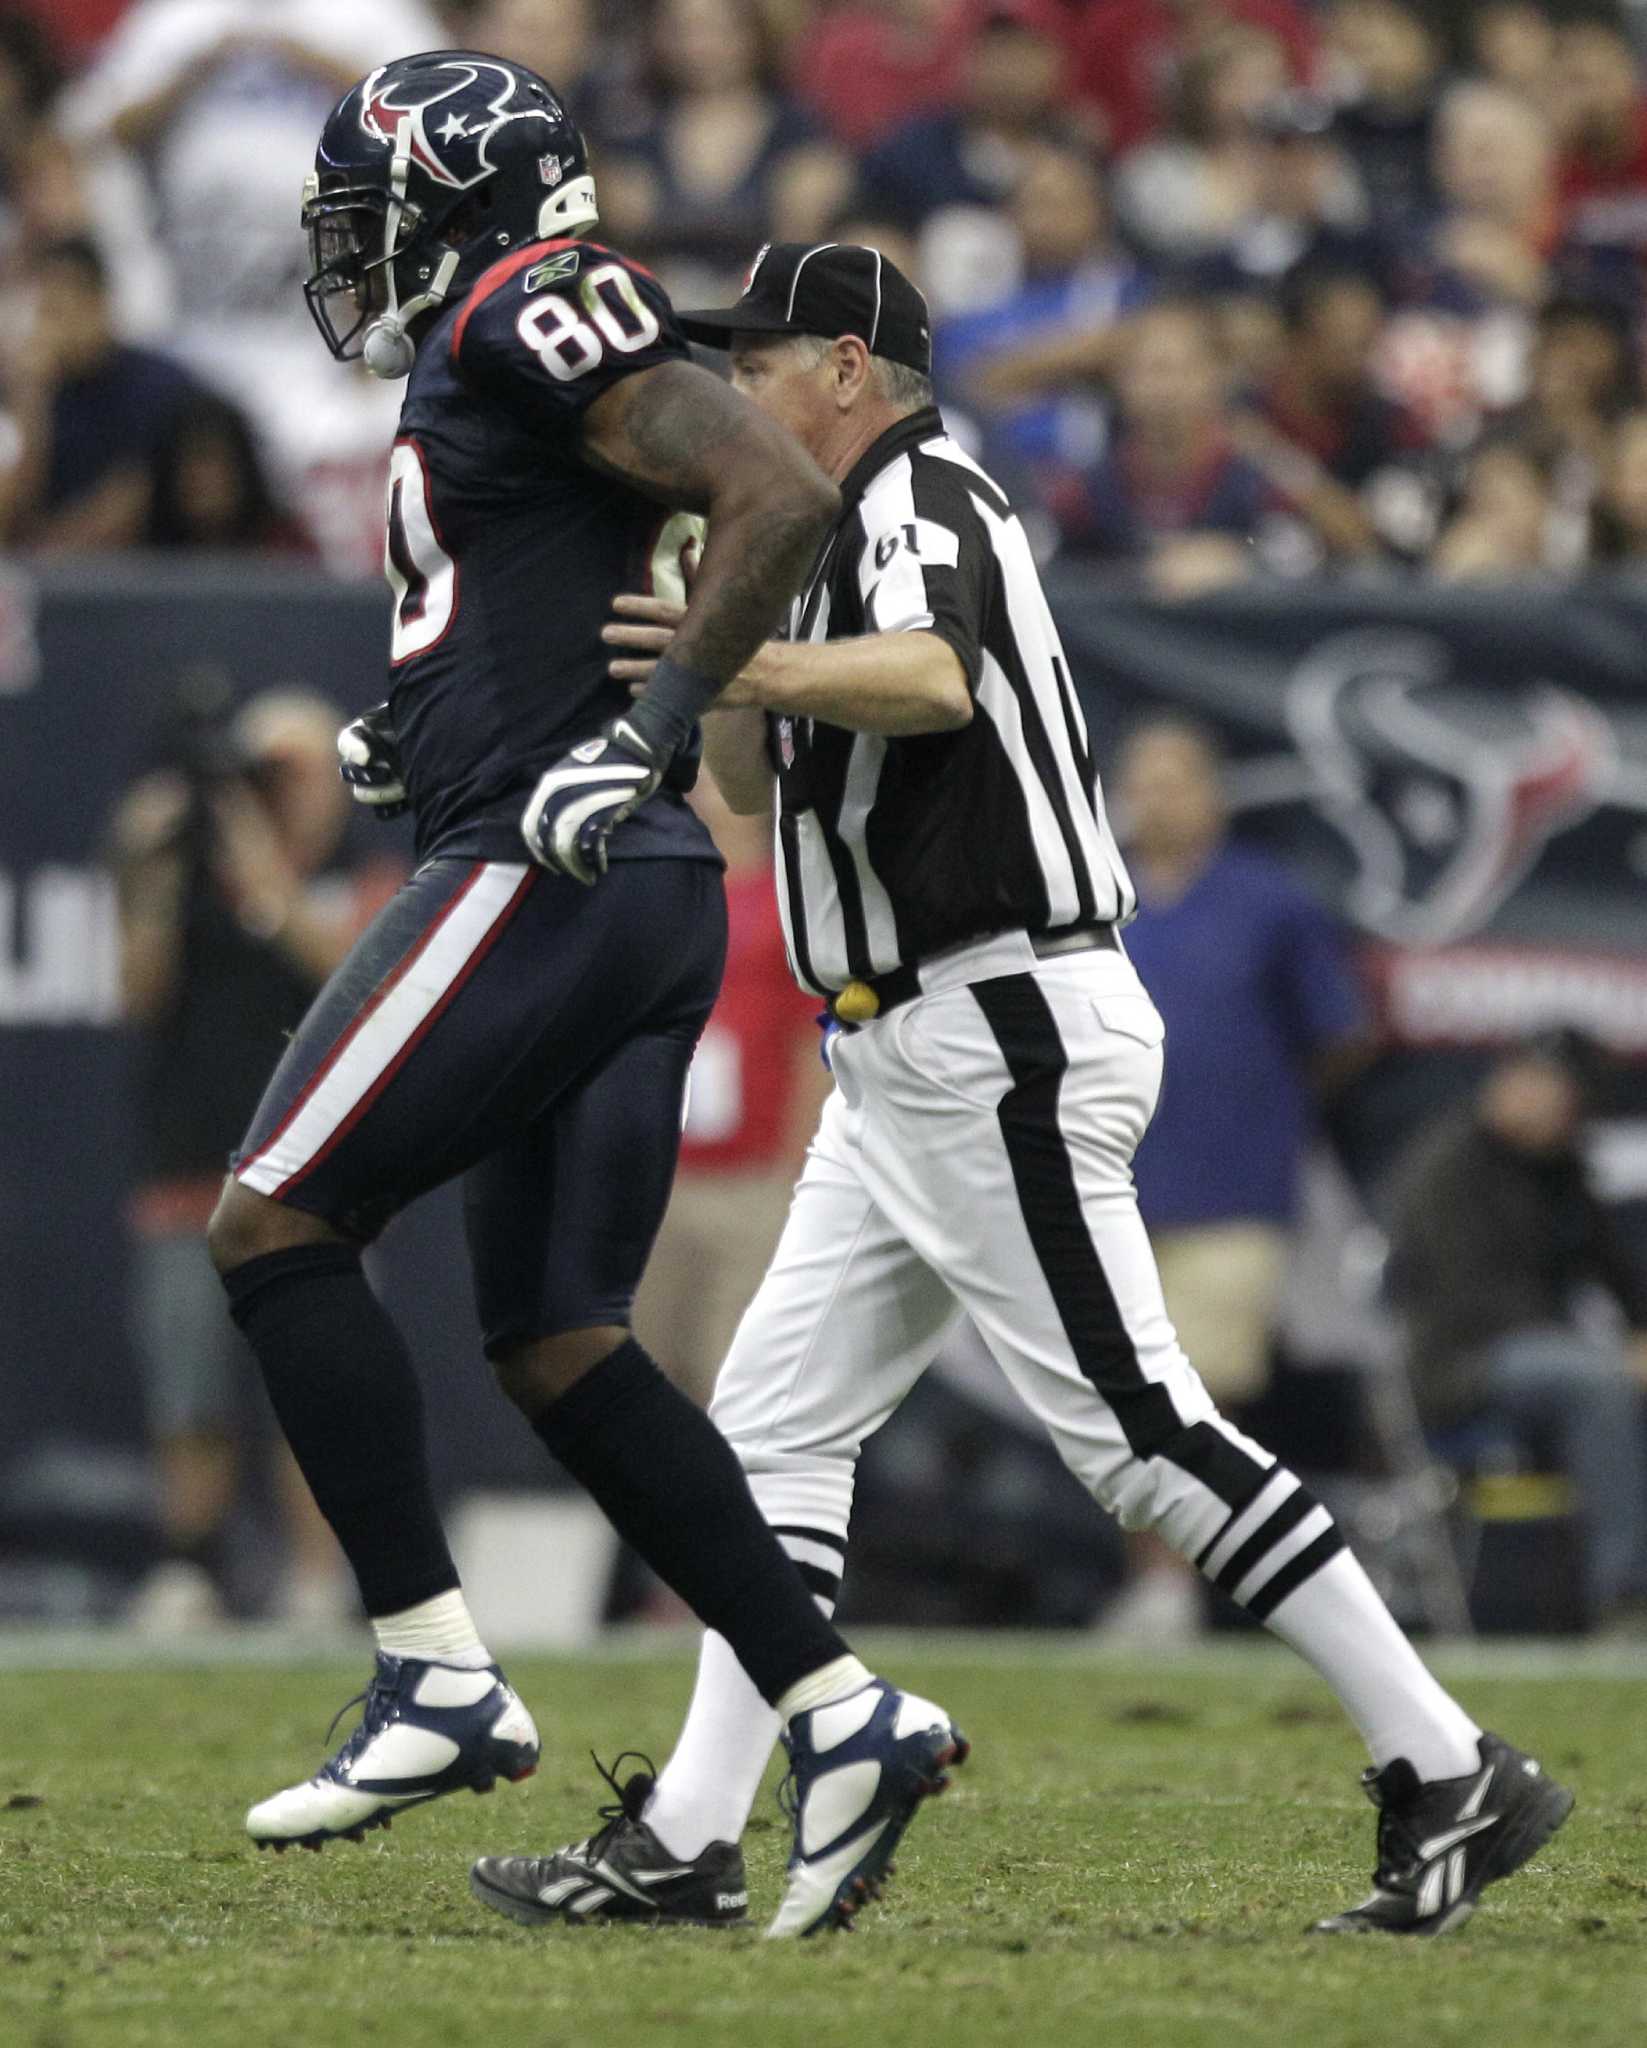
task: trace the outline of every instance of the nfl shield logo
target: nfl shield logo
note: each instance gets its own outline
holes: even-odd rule
[[[794,720],[788,716],[780,716],[777,720],[777,736],[781,763],[784,769],[793,769],[796,757]]]
[[[557,155],[550,153],[539,158],[540,177],[544,185],[551,188],[559,184],[563,175],[561,163]]]

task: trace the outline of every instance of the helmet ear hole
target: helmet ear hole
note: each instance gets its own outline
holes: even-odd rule
[[[539,210],[536,231],[538,239],[552,239],[585,233],[596,225],[599,217],[594,180],[588,173],[564,183],[544,200]]]

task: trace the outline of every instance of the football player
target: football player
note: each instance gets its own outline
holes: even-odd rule
[[[629,1306],[671,1183],[687,1067],[721,978],[725,918],[717,855],[681,794],[695,776],[697,718],[775,624],[837,507],[837,491],[789,437],[692,360],[667,295],[644,269],[591,240],[597,201],[583,142],[551,87],[528,71],[483,55],[445,50],[381,67],[343,96],[325,126],[302,208],[312,256],[306,297],[333,355],[408,384],[390,468],[385,566],[393,592],[389,702],[341,736],[346,777],[385,813],[407,802],[415,815],[418,869],[328,982],[281,1059],[234,1163],[210,1231],[213,1254],[296,1458],[351,1562],[380,1647],[359,1727],[316,1775],[253,1806],[246,1825],[261,1847],[359,1837],[408,1806],[532,1771],[539,1738],[468,1615],[432,1497],[416,1379],[401,1337],[363,1279],[360,1251],[401,1206],[461,1174],[486,1355],[534,1430],[656,1572],[729,1641],[786,1726],[798,1793],[790,1884],[773,1933],[802,1934],[846,1919],[877,1882],[904,1826],[967,1746],[942,1709],[870,1676],[827,1620],[759,1513],[729,1446],[630,1336]],[[670,566],[688,535],[683,513],[710,523],[674,652],[637,700],[607,675],[601,629],[614,595]],[[631,1887],[668,1883],[667,1870],[626,1872]]]

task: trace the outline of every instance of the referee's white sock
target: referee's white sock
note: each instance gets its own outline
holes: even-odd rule
[[[1326,1563],[1274,1609],[1266,1626],[1320,1672],[1360,1731],[1377,1768],[1403,1755],[1424,1780],[1458,1777],[1479,1769],[1478,1740],[1482,1731],[1431,1674],[1391,1615],[1360,1563],[1345,1549]]]
[[[707,1631],[702,1640],[697,1678],[685,1724],[643,1815],[670,1854],[686,1862],[697,1858],[712,1841],[738,1842],[744,1831],[781,1725],[779,1714],[759,1695],[723,1637]]]
[[[465,1669],[482,1669],[494,1661],[481,1641],[461,1591],[457,1589],[391,1614],[371,1618],[379,1649],[388,1654],[433,1661]]]

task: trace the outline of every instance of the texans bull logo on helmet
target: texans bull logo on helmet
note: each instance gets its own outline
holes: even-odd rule
[[[511,109],[518,82],[516,73],[505,65],[467,59],[446,63],[416,79],[390,75],[394,67],[381,67],[367,79],[361,93],[360,123],[369,136],[393,148],[403,123],[410,123],[410,156],[434,182],[457,192],[479,185],[496,170],[487,148],[501,127],[516,121],[556,122],[561,116],[540,105],[527,104]],[[558,156],[542,156],[539,170],[546,185],[558,183],[563,173]]]

